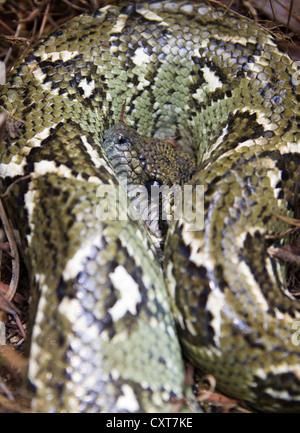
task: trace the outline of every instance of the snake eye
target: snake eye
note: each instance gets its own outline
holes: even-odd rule
[[[132,145],[131,141],[125,136],[121,134],[119,134],[119,136],[116,142],[116,144],[120,145],[122,145],[120,146],[125,145],[126,149],[127,148]]]

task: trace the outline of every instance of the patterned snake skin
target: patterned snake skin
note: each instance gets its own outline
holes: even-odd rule
[[[300,409],[300,386],[299,303],[284,293],[284,272],[279,261],[269,254],[268,248],[275,243],[265,236],[282,233],[288,226],[273,214],[290,215],[300,160],[300,90],[292,62],[260,27],[220,8],[194,1],[156,1],[105,6],[93,15],[79,16],[39,42],[15,67],[0,95],[1,110],[6,116],[6,135],[0,146],[2,190],[20,177],[5,202],[16,229],[30,273],[33,290],[31,307],[34,324],[32,332],[28,376],[35,389],[32,410],[46,412],[147,412],[172,410],[172,402],[185,396],[183,355],[202,371],[214,375],[220,390],[264,411]],[[135,160],[154,173],[149,185],[162,184],[160,175],[173,172],[171,159],[165,159],[165,168],[160,171],[150,165],[127,136],[130,127],[147,137],[175,137],[187,158],[197,156],[197,169],[191,180],[193,201],[198,185],[204,188],[204,224],[198,231],[184,214],[171,224],[165,242],[162,267],[143,219],[132,218],[125,191],[116,175],[117,167],[129,160],[136,174]],[[113,203],[112,195],[117,204],[119,218],[101,218],[103,209]],[[102,141],[107,137],[113,157],[109,160]],[[117,130],[124,113],[124,136]],[[122,153],[114,155],[116,145],[125,146]],[[180,157],[175,165],[181,171]],[[115,134],[117,143],[109,141]]]

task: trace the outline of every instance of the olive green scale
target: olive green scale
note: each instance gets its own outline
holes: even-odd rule
[[[35,388],[32,409],[39,412],[169,412],[185,397],[185,410],[194,410],[190,390],[185,389],[183,356],[204,372],[214,375],[220,390],[261,410],[300,410],[299,303],[284,294],[284,275],[279,262],[268,253],[272,242],[265,235],[282,233],[288,227],[274,215],[290,215],[300,160],[299,104],[300,92],[296,67],[288,56],[280,51],[271,37],[256,25],[212,4],[193,1],[154,1],[106,6],[93,14],[79,16],[37,43],[16,65],[0,93],[1,112],[6,116],[6,136],[0,147],[0,172],[4,189],[17,178],[31,174],[14,186],[5,204],[19,236],[30,274],[33,291],[31,308],[34,324],[31,334],[28,378]],[[163,270],[143,219],[133,214],[127,193],[103,144],[110,128],[124,118],[129,126],[145,137],[163,138],[174,137],[180,149],[175,160],[161,157],[166,141],[154,141],[150,153],[138,147],[133,158],[135,174],[144,175],[134,162],[139,158],[150,173],[156,172],[159,182],[191,187],[189,198],[196,216],[203,218],[200,228],[184,213],[170,224],[165,244]],[[185,173],[184,180],[166,178],[167,165]],[[197,167],[191,164],[186,175],[184,165],[197,158]],[[199,186],[204,192],[203,200],[197,201]],[[156,167],[156,160],[163,160],[164,167]]]

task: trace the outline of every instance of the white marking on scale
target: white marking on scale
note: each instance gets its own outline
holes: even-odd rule
[[[219,78],[215,73],[215,72],[209,69],[208,67],[204,66],[201,70],[203,73],[204,78],[206,82],[201,86],[202,87],[197,88],[196,92],[192,95],[194,99],[198,101],[198,103],[200,103],[204,101],[204,94],[205,96],[208,92],[212,92],[214,91],[218,88],[222,88],[223,84]],[[227,99],[226,95],[224,99]]]
[[[46,60],[54,62],[58,60],[60,60],[67,61],[72,59],[78,55],[80,53],[77,51],[70,51],[64,50],[66,51],[43,53],[36,53],[37,56],[40,56],[41,61],[45,61]]]
[[[212,314],[213,318],[211,321],[211,325],[214,330],[214,334],[213,338],[217,346],[220,346],[220,342],[221,330],[222,319],[221,315],[224,310],[225,302],[225,297],[223,293],[217,288],[213,288],[208,297],[206,307],[208,311]]]
[[[222,129],[222,133],[221,134],[213,145],[208,151],[206,155],[205,153],[203,156],[203,161],[205,161],[211,157],[211,152],[212,152],[219,147],[219,146],[223,140],[228,131],[228,125],[227,125]]]
[[[271,388],[267,388],[263,391],[266,393],[273,397],[273,398],[278,399],[289,401],[291,400],[291,394],[286,391],[275,390]],[[300,401],[300,396],[293,396],[293,400]],[[290,373],[289,371],[288,373]]]
[[[263,125],[265,130],[267,130],[267,129],[271,131],[278,129],[278,125],[276,123],[272,123],[270,119],[263,110],[256,108],[254,111],[252,107],[245,106],[237,110],[233,110],[233,115],[239,111],[240,112],[249,112],[252,116],[252,114],[256,114],[256,120],[258,124]]]
[[[151,21],[158,21],[161,25],[165,25],[168,26],[168,23],[165,22],[162,17],[157,14],[154,12],[146,8],[142,7],[138,7],[137,12],[145,18]]]
[[[300,366],[296,364],[292,365],[290,365],[282,363],[282,364],[275,363],[271,365],[263,369],[264,368],[258,368],[255,373],[259,377],[264,380],[267,378],[267,374],[270,373],[277,375],[279,374],[292,373],[296,376],[299,381],[300,377]]]
[[[41,294],[38,305],[37,312],[34,325],[31,339],[32,341],[31,345],[29,362],[28,371],[28,376],[32,383],[39,388],[44,386],[43,380],[38,378],[41,376],[39,375],[40,365],[37,360],[41,360],[41,353],[43,349],[37,341],[42,331],[42,323],[45,319],[45,310],[47,307],[47,296],[48,286],[45,284],[41,284],[40,287]],[[39,274],[35,277],[38,282],[40,280],[41,282],[45,280],[45,275]]]
[[[41,142],[50,136],[51,130],[55,128],[57,125],[58,124],[53,124],[51,127],[45,128],[40,132],[39,132],[32,138],[28,140],[28,146],[33,147],[39,147],[41,146]]]
[[[100,248],[103,247],[100,235],[91,241],[88,241],[80,247],[78,249],[71,259],[69,259],[62,274],[64,280],[67,281],[75,278],[84,267],[84,259],[89,256],[94,245]]]
[[[40,67],[36,66],[32,71],[33,76],[42,84],[44,85],[44,79],[45,79],[47,75],[44,73]],[[51,82],[48,83],[51,89]]]
[[[127,311],[134,315],[137,313],[137,304],[142,301],[141,296],[139,289],[139,286],[123,266],[120,265],[115,268],[114,272],[109,274],[110,279],[115,288],[119,291],[120,295],[119,299],[116,302],[113,307],[109,309],[110,314],[115,322],[117,321],[125,315]]]
[[[137,400],[133,390],[128,384],[123,384],[121,390],[122,388],[123,395],[119,397],[116,403],[116,407],[119,409],[128,410],[128,412],[137,412],[140,408],[140,407]]]
[[[0,165],[0,169],[1,177],[12,177],[20,175],[24,175],[24,166],[25,166],[27,162],[25,158],[22,159],[21,163],[18,164],[13,162],[14,159],[18,160],[19,156],[20,155],[14,155],[10,163],[8,164],[1,163]]]
[[[110,34],[118,33],[122,33],[126,23],[127,19],[128,19],[128,15],[122,14],[120,14],[115,24],[110,31]]]
[[[254,36],[250,36],[249,38],[244,37],[239,34],[240,35],[227,35],[223,33],[219,35],[215,34],[213,35],[216,40],[224,41],[227,42],[238,43],[245,46],[249,43],[253,43],[256,44],[258,39]],[[269,43],[274,46],[276,46],[276,44],[270,39],[268,39],[268,43]],[[259,56],[255,56],[253,57],[260,58]]]
[[[264,231],[262,227],[257,226],[254,226],[246,228],[248,229],[242,232],[238,235],[236,235],[235,242],[236,245],[241,249],[245,248],[244,247],[244,243],[247,236],[249,234],[253,237],[254,237],[256,232],[258,232],[262,234],[264,234]]]
[[[276,195],[276,188],[275,188],[278,183],[281,182],[281,178],[282,172],[281,170],[276,170],[274,166],[274,168],[270,170],[267,170],[267,175],[270,181],[270,185],[271,187],[274,191],[274,197],[277,198]]]
[[[44,175],[53,173],[61,177],[70,179],[72,178],[78,181],[93,183],[99,185],[104,183],[99,178],[95,176],[91,176],[87,179],[84,178],[81,173],[78,173],[76,177],[75,177],[70,168],[63,164],[58,165],[53,161],[44,160],[34,164],[34,170],[31,178],[37,178]]]
[[[204,5],[200,6],[197,10],[199,15],[204,15],[209,13],[210,16],[211,14],[210,8],[209,10],[208,7]],[[214,36],[215,38],[215,35]]]
[[[177,283],[173,274],[173,266],[172,261],[169,261],[167,267],[166,273],[167,275],[168,287],[171,297],[171,299],[175,299],[175,292]]]
[[[184,5],[179,9],[186,13],[192,13],[194,9],[192,5]]]
[[[208,86],[208,91],[214,91],[218,88],[220,88],[224,85],[223,84],[219,78],[214,71],[213,71],[209,68],[205,66],[202,69],[203,74]]]
[[[33,214],[35,205],[35,201],[37,193],[37,191],[32,189],[31,190],[29,186],[29,189],[25,195],[24,194],[25,207],[27,211],[28,215],[28,222],[30,229],[30,233],[32,234],[27,234],[26,236],[28,243],[29,247],[30,246],[33,232],[35,227],[34,223],[32,222],[33,218]],[[29,185],[31,186],[32,184]]]
[[[82,88],[84,92],[84,95],[82,95],[86,98],[90,97],[92,93],[95,88],[95,81],[93,80],[88,83],[86,78],[83,78],[85,79],[81,81],[78,86]]]
[[[91,324],[87,324],[87,320],[86,315],[82,314],[83,310],[81,303],[78,299],[71,299],[65,296],[60,303],[58,307],[59,313],[66,317],[69,321],[72,326],[72,328],[79,336],[84,333],[84,339],[86,345],[90,342],[93,343],[99,338],[99,329],[96,323]],[[72,337],[70,334],[69,339],[71,346],[72,344]]]
[[[300,151],[300,146],[298,142],[287,142],[285,146],[281,145],[280,148],[280,152],[281,154],[292,153],[299,153]]]
[[[72,171],[68,167],[63,164],[56,166],[56,163],[53,161],[44,160],[34,164],[34,175],[41,176],[42,176],[49,173],[54,173],[59,175],[65,177],[69,178],[72,177]]]
[[[140,66],[141,66],[144,64],[149,64],[151,60],[149,55],[145,52],[143,47],[140,47],[136,49],[134,56],[132,59],[132,61],[135,65]]]
[[[60,303],[58,307],[58,309],[59,313],[63,314],[70,322],[71,323],[75,323],[76,321],[79,317],[82,310],[82,307],[79,302],[78,299],[71,299],[67,297],[64,297]]]

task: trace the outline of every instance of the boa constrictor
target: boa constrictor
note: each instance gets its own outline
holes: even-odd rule
[[[279,262],[267,251],[272,242],[266,235],[283,233],[287,226],[274,214],[288,215],[291,210],[300,158],[300,94],[296,69],[287,55],[280,51],[272,38],[256,25],[210,4],[193,1],[152,1],[107,6],[90,15],[79,16],[39,42],[15,67],[1,93],[1,110],[6,116],[6,134],[0,149],[3,190],[16,179],[21,179],[11,190],[6,205],[21,240],[33,287],[32,313],[35,318],[32,332],[28,376],[35,389],[32,407],[37,411],[98,412],[147,412],[172,410],[172,401],[184,397],[184,370],[181,351],[196,367],[215,376],[219,389],[262,410],[296,410],[300,408],[300,349],[298,335],[299,303],[284,293],[284,275]],[[197,169],[189,183],[193,186],[190,200],[195,200],[197,186],[202,186],[204,193],[202,205],[195,201],[193,210],[204,209],[202,226],[195,229],[194,222],[183,213],[170,226],[164,248],[162,267],[143,219],[134,218],[115,168],[131,161],[132,173],[141,175],[141,166],[152,172],[147,186],[160,185],[168,172],[173,173],[172,158],[164,157],[164,169],[155,168],[155,155],[151,155],[151,165],[139,146],[136,151],[130,137],[131,128],[148,137],[174,137],[184,153],[197,157]],[[117,218],[105,218],[103,212],[113,201],[117,204]],[[116,125],[123,117],[124,135]],[[180,173],[184,155],[175,165]],[[161,148],[155,143],[158,161]],[[111,158],[103,145],[105,137]],[[118,143],[121,154],[114,150]]]

